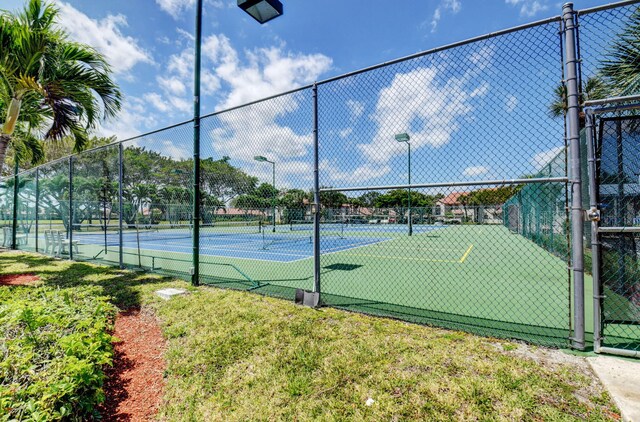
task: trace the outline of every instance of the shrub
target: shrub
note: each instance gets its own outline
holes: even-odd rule
[[[68,420],[85,420],[96,415],[95,407],[105,399],[102,387],[104,379],[103,367],[112,363],[112,337],[110,333],[117,308],[107,302],[107,298],[98,296],[92,287],[77,287],[71,290],[42,287],[14,287],[0,289],[0,420],[31,420],[35,421]]]

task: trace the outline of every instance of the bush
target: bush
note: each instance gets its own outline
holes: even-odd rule
[[[14,287],[0,289],[0,420],[31,420],[35,421],[70,420],[83,420],[97,416],[95,406],[105,400],[102,386],[105,378],[103,367],[111,364],[113,355],[111,330],[116,310],[104,297],[97,296],[95,289],[88,287],[77,287],[72,290],[64,290],[45,287]]]

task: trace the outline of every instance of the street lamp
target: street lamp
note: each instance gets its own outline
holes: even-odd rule
[[[259,162],[266,162],[272,164],[272,185],[274,189],[274,193],[272,197],[272,210],[273,228],[273,232],[277,231],[276,230],[276,199],[277,191],[275,185],[275,162],[269,160],[263,156],[255,156],[254,159]]]
[[[278,0],[238,0],[237,5],[257,21],[261,24],[263,24],[283,14],[283,4]]]
[[[406,143],[408,147],[408,209],[408,232],[409,236],[412,236],[412,225],[411,202],[411,157],[410,136],[406,133],[395,134],[395,139],[397,142]]]
[[[194,103],[193,132],[193,193],[192,197],[193,203],[192,225],[193,229],[192,244],[192,267],[191,272],[192,284],[199,285],[199,244],[200,222],[200,155],[201,107],[200,95],[201,87],[201,56],[202,34],[202,12],[204,0],[196,0],[195,42],[194,67]],[[283,14],[283,7],[279,0],[238,0],[237,5],[262,24]]]

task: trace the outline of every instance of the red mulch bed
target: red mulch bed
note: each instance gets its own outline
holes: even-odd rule
[[[165,343],[158,323],[154,316],[137,308],[133,308],[119,313],[115,322],[115,329],[113,334],[119,341],[113,344],[115,353],[113,367],[106,369],[107,380],[104,387],[106,399],[100,410],[104,421],[144,421],[154,419],[162,399],[164,387],[164,380],[163,376],[166,365],[164,358]]]
[[[8,286],[29,285],[33,284],[41,279],[35,274],[7,274],[0,276],[0,286]]]

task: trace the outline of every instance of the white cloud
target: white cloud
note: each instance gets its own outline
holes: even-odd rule
[[[153,61],[149,53],[139,46],[136,39],[122,34],[121,28],[127,26],[127,21],[125,15],[109,15],[100,21],[92,19],[69,4],[62,2],[56,3],[60,10],[60,23],[74,40],[93,46],[104,55],[116,74],[127,74],[137,63],[152,63]]]
[[[461,9],[461,4],[460,0],[442,0],[436,8],[432,16],[430,24],[432,33],[436,32],[438,25],[444,11],[448,11],[453,14],[457,14]]]
[[[350,170],[341,170],[338,165],[327,160],[323,160],[319,163],[319,167],[322,174],[327,176],[324,182],[328,183],[332,186],[341,186],[350,185],[355,183],[359,183],[381,177],[389,173],[391,169],[389,165],[382,165],[370,163],[366,163]]]
[[[541,12],[550,9],[547,3],[536,0],[505,0],[505,3],[512,6],[520,6],[520,16],[527,17],[532,17]]]
[[[218,84],[218,93],[223,96],[217,110],[240,105],[302,86],[317,80],[321,74],[330,68],[332,62],[330,58],[319,54],[304,55],[288,53],[281,47],[275,47],[245,51],[244,58],[233,48],[228,38],[223,35],[212,35],[205,40],[203,51],[206,60],[205,69],[209,72],[212,83]],[[300,94],[291,94],[263,103],[259,103],[231,112],[219,114],[218,119],[221,127],[212,130],[213,146],[220,155],[228,155],[245,163],[254,174],[266,171],[263,166],[256,166],[253,157],[258,153],[278,162],[287,162],[278,172],[282,180],[307,171],[312,172],[303,159],[308,156],[313,139],[311,131],[301,132],[283,122],[286,116],[299,109]]]
[[[420,68],[404,74],[398,73],[389,86],[381,90],[373,118],[378,127],[378,132],[371,143],[357,145],[367,160],[379,163],[386,163],[392,155],[404,153],[406,146],[391,142],[394,133],[411,132],[412,147],[416,149],[428,145],[435,147],[443,146],[451,140],[451,136],[458,128],[458,118],[473,110],[469,104],[469,93],[463,87],[462,81],[454,78],[449,79],[446,84],[442,84],[441,76],[435,68]],[[423,123],[421,131],[410,131],[411,123],[418,119]]]
[[[531,163],[535,170],[540,170],[548,164],[564,150],[564,147],[556,147],[546,151],[544,151],[534,155],[531,161]]]
[[[488,92],[490,88],[490,86],[487,82],[483,82],[481,85],[476,88],[469,94],[472,98],[481,96],[485,96]]]
[[[162,147],[161,149],[162,155],[167,156],[176,160],[184,160],[190,158],[190,152],[189,150],[176,145],[175,143],[169,140],[163,140],[161,143]]]
[[[472,166],[465,168],[462,174],[468,177],[473,176],[477,176],[486,174],[491,170],[487,167],[483,166]]]
[[[190,49],[186,49],[181,52],[182,53],[171,55],[166,67],[167,71],[173,73],[178,76],[182,78],[188,78],[192,76],[193,70],[193,53]]]
[[[148,102],[158,110],[164,113],[168,112],[171,108],[168,103],[163,100],[162,96],[157,93],[148,93],[143,96],[144,100]]]
[[[155,0],[156,4],[160,7],[160,9],[166,12],[175,18],[179,17],[184,11],[194,8],[195,4],[195,0]],[[220,0],[206,0],[205,2],[207,5],[215,7],[219,9],[224,7],[224,2]]]
[[[347,100],[346,104],[349,109],[350,113],[350,117],[352,121],[357,119],[363,115],[365,109],[365,105],[363,102],[352,100]]]
[[[158,127],[158,122],[154,116],[149,111],[145,100],[134,97],[128,97],[124,103],[122,109],[117,118],[102,123],[101,127],[97,131],[100,136],[111,136],[115,135],[120,140],[127,139],[139,135],[144,132]]]
[[[311,54],[307,55],[287,53],[280,47],[263,48],[245,52],[247,59],[246,64],[241,62],[238,54],[230,44],[229,39],[223,35],[214,35],[206,38],[203,49],[203,53],[211,62],[213,68],[212,73],[231,89],[221,107],[226,108],[243,104],[296,88],[314,82],[319,75],[327,71],[332,65],[332,60],[321,54]]]
[[[165,78],[159,75],[156,79],[160,87],[164,90],[169,94],[177,96],[185,95],[186,91],[186,87],[184,83],[177,77],[171,77]]]
[[[340,130],[339,133],[340,138],[344,139],[348,137],[348,136],[352,134],[353,130],[352,128],[347,128]]]
[[[517,97],[513,95],[507,95],[506,99],[505,100],[505,106],[504,108],[507,113],[511,113],[515,111],[519,103],[519,101]]]

